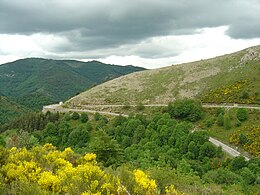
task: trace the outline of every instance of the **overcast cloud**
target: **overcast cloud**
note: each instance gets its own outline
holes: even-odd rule
[[[98,59],[102,61],[115,63],[141,65],[149,68],[168,65],[173,63],[196,60],[191,53],[196,53],[197,58],[210,57],[241,49],[248,46],[260,44],[260,0],[220,0],[216,1],[208,0],[104,0],[46,0],[42,1],[32,0],[0,0],[0,63],[15,59],[35,56],[39,57],[56,58],[91,59]]]

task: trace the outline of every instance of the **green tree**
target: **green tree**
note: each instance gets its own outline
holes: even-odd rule
[[[224,124],[224,114],[223,113],[219,113],[218,117],[217,118],[217,125],[219,126],[223,126]]]
[[[82,123],[86,123],[89,119],[88,114],[86,113],[81,113],[80,119]]]
[[[184,100],[176,100],[173,104],[169,104],[168,107],[168,111],[172,117],[179,119],[187,120],[193,122],[195,122],[203,118],[204,114],[203,109],[200,103],[194,100],[186,99]]]
[[[73,112],[71,116],[72,119],[74,120],[78,120],[80,116],[77,112]]]
[[[212,170],[210,171],[205,174],[204,173],[203,180],[209,183],[226,184],[233,184],[237,183],[241,181],[241,177],[238,175],[228,170],[223,168],[218,168],[220,169]]]
[[[140,102],[136,105],[136,109],[139,111],[140,111],[144,110],[145,106]]]
[[[6,145],[6,143],[3,137],[0,135],[0,146],[1,146],[5,147]]]
[[[68,146],[72,146],[80,148],[87,146],[87,142],[88,142],[90,137],[89,132],[91,129],[92,128],[91,125],[80,125],[70,133],[69,136],[67,144]]]
[[[123,109],[127,110],[131,108],[131,106],[129,102],[125,102],[124,107],[123,105]]]
[[[62,146],[65,146],[66,142],[67,143],[69,135],[72,131],[72,127],[71,126],[68,122],[63,120],[64,121],[61,121],[59,125],[58,130],[60,141]]]
[[[225,114],[224,117],[224,128],[227,130],[231,129],[232,125],[231,124],[231,120],[229,114]]]
[[[200,148],[200,153],[199,151],[200,157],[201,158],[207,157],[211,158],[215,156],[216,154],[216,150],[214,146],[209,142],[205,142]]]
[[[244,108],[239,108],[237,111],[236,115],[238,120],[241,121],[246,121],[248,118],[248,113],[246,109]]]
[[[231,161],[230,166],[230,170],[233,171],[237,171],[241,169],[242,169],[242,168],[247,166],[247,162],[243,156],[239,156],[237,157],[236,157]]]
[[[246,184],[250,184],[249,185],[254,183],[256,181],[256,177],[250,169],[246,167],[245,167],[241,169],[240,174],[243,179],[246,183]]]
[[[246,144],[248,141],[248,139],[246,135],[242,133],[240,134],[239,135],[239,143],[242,145]]]
[[[96,154],[97,154],[97,159],[103,163],[105,167],[106,166],[111,166],[109,165],[117,166],[121,164],[123,160],[123,151],[121,147],[117,142],[116,140],[115,140],[111,137],[105,132],[101,130],[99,131],[97,131],[90,144],[90,150]]]
[[[51,136],[56,136],[58,135],[58,131],[56,126],[53,122],[49,122],[44,129],[43,132],[44,137]]]

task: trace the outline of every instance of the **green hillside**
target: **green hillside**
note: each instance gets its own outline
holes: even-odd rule
[[[127,102],[131,104],[135,104],[141,102],[144,104],[156,104],[167,103],[182,98],[196,98],[204,102],[224,103],[229,102],[235,103],[258,104],[260,103],[259,95],[260,89],[260,46],[256,46],[234,53],[210,59],[197,61],[195,62],[171,66],[153,70],[148,70],[127,75],[102,84],[82,93],[68,101],[68,104],[78,105],[99,104],[123,104]]]
[[[7,96],[12,98],[12,100],[31,108],[41,109],[42,105],[66,100],[66,99],[95,85],[108,80],[137,71],[145,70],[144,68],[129,66],[120,66],[104,64],[96,61],[88,62],[83,62],[71,60],[55,60],[35,58],[31,58],[29,59],[24,59],[9,63],[4,64],[0,66],[0,86],[2,95]]]
[[[0,96],[0,125],[1,125],[7,122],[11,119],[16,117],[21,116],[22,113],[24,113],[28,112],[28,109],[12,101],[6,97],[2,96]]]

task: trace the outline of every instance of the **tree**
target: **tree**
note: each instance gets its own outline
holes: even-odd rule
[[[58,131],[56,126],[53,122],[49,122],[44,129],[43,132],[44,137],[51,136],[56,136],[58,135]]]
[[[72,131],[72,129],[70,125],[67,121],[61,121],[59,125],[59,130],[58,128],[59,136],[60,140],[61,138],[61,145],[63,146],[67,143],[69,135]]]
[[[6,145],[6,143],[3,137],[0,135],[0,146],[1,146],[5,147]]]
[[[246,121],[248,118],[248,113],[246,109],[244,108],[239,108],[237,111],[236,115],[238,120],[241,121]]]
[[[224,115],[221,113],[220,113],[217,118],[217,125],[219,126],[223,126],[224,124]]]
[[[81,113],[80,119],[82,123],[85,123],[89,120],[88,115],[87,113]]]
[[[240,134],[239,135],[239,144],[243,145],[247,143],[248,141],[248,139],[246,135],[242,133]]]
[[[218,168],[220,169],[212,170],[208,172],[203,176],[203,180],[209,183],[214,183],[212,182],[219,184],[233,184],[237,183],[241,181],[241,177],[238,175],[228,170],[223,168]]]
[[[89,141],[90,136],[89,135],[89,131],[90,131],[92,127],[88,125],[89,126],[84,125],[80,125],[70,133],[69,136],[67,144],[68,146],[72,146],[80,148],[86,146],[88,141]]]
[[[229,114],[225,114],[224,117],[224,128],[227,130],[231,129],[232,125],[231,124],[231,120]]]
[[[200,153],[200,157],[202,158],[207,157],[211,158],[215,156],[216,154],[216,150],[214,146],[209,142],[205,142],[200,148],[200,152],[198,153]]]
[[[73,112],[71,118],[74,120],[78,120],[80,116],[79,115],[77,112]]]
[[[204,113],[202,108],[201,103],[198,102],[194,100],[186,99],[184,100],[176,100],[173,104],[169,104],[168,107],[168,111],[172,117],[179,119],[187,120],[193,122],[195,122],[203,118]]]
[[[131,106],[129,102],[125,102],[124,107],[123,105],[123,109],[127,110],[131,108]]]
[[[247,166],[247,162],[243,156],[240,156],[236,157],[231,161],[230,166],[230,170],[232,171],[236,171],[242,169],[242,168]]]
[[[105,131],[99,130],[101,131],[97,131],[96,134],[92,140],[89,147],[90,147],[91,151],[97,154],[97,159],[103,163],[105,165],[103,166],[108,166],[112,165],[117,166],[121,164],[123,160],[123,151],[121,147],[117,142],[116,140],[115,140],[104,132]]]
[[[253,184],[255,182],[256,178],[256,177],[250,169],[246,167],[245,167],[241,169],[240,174],[245,182],[248,184]]]
[[[145,107],[144,106],[140,101],[136,106],[136,108],[139,112],[140,111],[144,110]]]

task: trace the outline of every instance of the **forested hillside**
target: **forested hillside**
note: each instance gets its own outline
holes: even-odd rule
[[[144,70],[143,68],[131,66],[121,66],[105,64],[97,61],[87,62],[83,62],[71,60],[53,60],[37,58],[30,58],[28,59],[24,59],[9,63],[0,65],[0,96],[2,96],[0,100],[0,124],[4,123],[29,110],[41,110],[44,105],[55,103],[66,100],[71,97],[89,88],[108,80],[134,72]]]
[[[29,112],[29,109],[16,103],[12,101],[8,98],[3,96],[0,96],[0,125],[1,125],[8,122],[10,119],[18,117],[25,113]]]
[[[55,60],[36,58],[30,58],[14,61],[16,62],[7,63],[0,66],[0,84],[1,94],[12,98],[12,100],[27,107],[34,109],[41,109],[43,105],[66,100],[70,97],[75,95],[93,86],[114,78],[137,71],[145,70],[143,68],[131,66],[120,66],[105,64],[96,61],[88,62],[83,62],[71,60]]]

